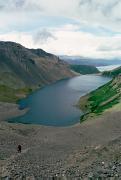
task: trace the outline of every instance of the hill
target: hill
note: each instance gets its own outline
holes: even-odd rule
[[[110,108],[114,105],[120,102],[121,96],[121,76],[117,76],[109,82],[103,86],[92,92],[85,96],[81,97],[79,103],[79,107],[84,111],[84,115],[81,118],[81,120],[85,120],[87,117],[92,116],[98,115],[105,111],[106,110]]]
[[[105,76],[115,77],[121,74],[121,67],[119,67],[115,69],[110,71],[105,71],[101,74]]]
[[[85,65],[70,65],[71,69],[76,72],[84,75],[87,74],[94,74],[99,73],[99,71],[95,66]]]
[[[18,95],[20,97],[27,93],[28,93],[32,90],[57,81],[63,79],[68,78],[74,76],[74,74],[70,69],[67,63],[66,63],[62,61],[56,56],[52,54],[46,52],[40,49],[28,49],[19,44],[12,42],[0,42],[0,95],[0,101],[8,101],[17,99]]]

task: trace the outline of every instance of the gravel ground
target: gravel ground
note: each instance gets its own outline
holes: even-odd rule
[[[16,104],[8,103],[4,103],[0,102],[0,121],[2,121],[12,117],[14,117],[24,114],[27,110],[28,109],[24,110],[19,110],[18,105]]]
[[[10,109],[10,104],[5,106],[5,110],[2,105],[2,112],[0,111],[0,167],[0,175],[1,179],[14,179],[19,180],[28,179],[32,180],[37,179],[37,180],[50,179],[90,179],[121,179],[121,114],[121,110],[106,112],[102,116],[92,119],[90,119],[80,124],[75,125],[75,126],[59,128],[55,127],[48,127],[37,125],[10,124],[4,121],[5,116],[2,117],[3,113],[6,112],[6,117],[10,115],[19,113],[16,107],[16,113],[14,104]],[[22,153],[20,154],[17,153],[16,148],[18,144],[22,144]],[[7,106],[9,107],[9,111],[6,111]]]

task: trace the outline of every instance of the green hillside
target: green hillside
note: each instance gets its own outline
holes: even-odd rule
[[[28,88],[19,89],[15,89],[8,86],[2,85],[0,85],[0,101],[3,102],[16,103],[20,98],[24,98],[24,97],[32,92],[32,89]]]
[[[99,71],[95,66],[85,65],[70,65],[71,69],[76,72],[84,75],[87,74],[94,74],[99,73]]]
[[[85,120],[86,117],[93,114],[94,115],[98,115],[100,114],[111,107],[119,102],[121,97],[121,77],[119,76],[113,79],[113,80],[109,82],[105,85],[92,92],[87,95],[80,98],[79,105],[80,109],[82,109],[85,113],[87,115],[82,116],[81,119],[81,120]]]
[[[110,71],[105,71],[101,74],[105,76],[115,77],[119,75],[121,75],[121,67],[119,67],[115,69]]]

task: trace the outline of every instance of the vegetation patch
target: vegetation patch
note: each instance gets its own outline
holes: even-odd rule
[[[94,74],[99,73],[99,71],[95,66],[87,65],[70,65],[72,70],[76,72],[84,75],[87,74]]]
[[[110,71],[105,71],[101,74],[105,76],[116,77],[119,75],[121,75],[121,67],[119,67],[115,69]]]
[[[85,96],[80,99],[79,103],[80,109],[84,110],[85,112],[85,113],[81,118],[81,122],[83,119],[84,121],[86,116],[94,115],[98,115],[105,111],[106,110],[110,108],[119,102],[121,93],[120,88],[121,90],[121,84],[119,80],[119,78],[116,78],[96,90]]]
[[[19,89],[15,89],[4,85],[0,85],[0,101],[3,102],[15,103],[20,99],[24,97],[32,92],[32,89],[25,87],[27,88]]]

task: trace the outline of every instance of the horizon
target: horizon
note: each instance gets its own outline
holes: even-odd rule
[[[39,48],[51,53],[58,55],[79,56],[91,58],[110,59],[117,59],[121,58],[121,29],[120,31],[121,23],[121,14],[120,10],[121,6],[121,1],[113,0],[102,1],[98,0],[68,0],[65,2],[64,0],[60,1],[54,0],[38,0],[37,2],[34,0],[12,0],[4,1],[0,0],[0,16],[3,21],[0,26],[0,41],[10,41],[14,42],[19,43],[28,48]]]

